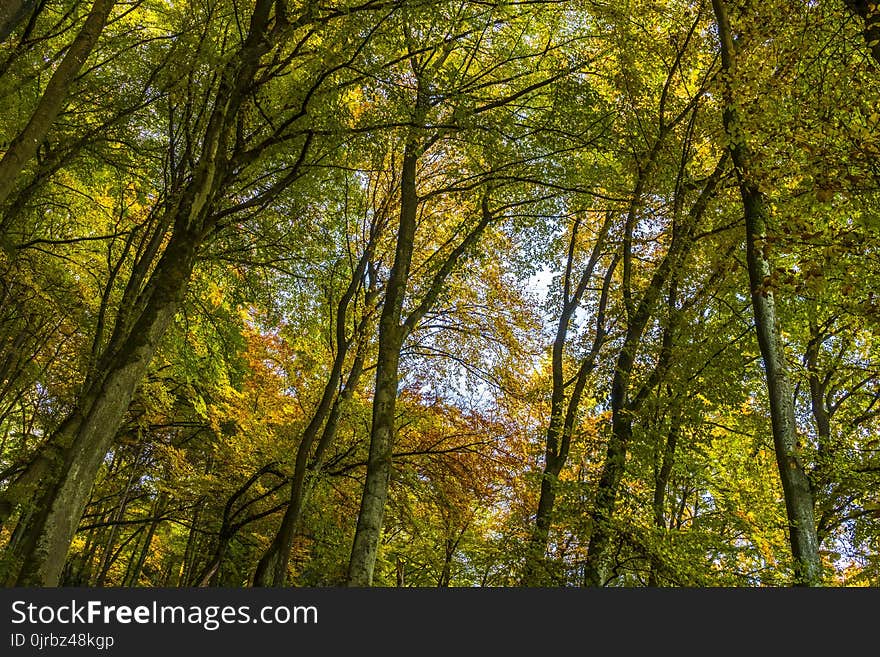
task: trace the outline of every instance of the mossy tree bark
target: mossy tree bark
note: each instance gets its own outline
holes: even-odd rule
[[[414,246],[418,205],[416,178],[420,147],[417,136],[413,130],[406,143],[401,172],[401,199],[395,256],[385,294],[379,326],[377,368],[373,406],[369,456],[366,477],[348,571],[348,586],[368,586],[372,583],[391,471],[392,450],[394,446],[400,353],[407,330],[401,322],[403,303],[406,292]]]
[[[57,586],[68,550],[102,462],[122,422],[135,391],[183,299],[199,250],[212,227],[212,207],[222,188],[230,159],[230,137],[234,134],[238,113],[258,70],[261,57],[270,51],[282,31],[277,29],[270,34],[272,0],[259,0],[252,14],[249,31],[238,54],[223,68],[197,163],[189,183],[168,210],[166,223],[173,226],[171,237],[147,283],[129,308],[120,310],[112,335],[73,411],[48,440],[46,446],[0,497],[0,510],[6,518],[15,507],[33,497],[36,502],[17,543],[5,579],[20,586]]]
[[[745,218],[746,234],[746,254],[756,334],[763,362],[770,406],[772,430],[777,464],[783,489],[789,526],[789,537],[794,563],[795,584],[812,586],[822,584],[822,569],[814,513],[814,501],[809,479],[799,452],[795,416],[794,397],[788,374],[774,291],[769,283],[773,270],[766,244],[768,208],[764,194],[760,191],[753,167],[752,157],[734,101],[731,79],[735,74],[735,47],[724,0],[713,0],[712,5],[715,13],[721,49],[722,69],[726,76],[724,122],[729,141],[729,149],[737,173]]]

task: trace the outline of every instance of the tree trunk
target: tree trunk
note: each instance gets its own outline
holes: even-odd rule
[[[558,480],[563,464],[560,458],[547,454],[541,480],[540,494],[526,559],[526,566],[522,582],[524,586],[539,586],[547,581],[549,574],[549,569],[545,561],[553,512],[557,495]]]
[[[800,456],[796,429],[794,401],[785,360],[784,346],[781,338],[774,293],[769,283],[773,269],[766,250],[767,203],[751,170],[751,157],[728,82],[725,91],[724,125],[730,140],[729,148],[737,172],[745,217],[747,258],[752,305],[758,342],[763,361],[769,397],[772,428],[777,463],[784,494],[789,526],[789,535],[794,564],[795,583],[799,585],[821,585],[822,570],[814,516],[813,498],[809,480]],[[722,69],[729,78],[734,72],[734,45],[724,0],[712,0],[721,45]]]
[[[418,202],[416,180],[419,147],[415,135],[410,135],[406,145],[402,164],[401,183],[401,204],[395,257],[386,290],[379,326],[377,370],[373,405],[370,447],[366,477],[348,571],[348,586],[371,586],[378,549],[391,470],[391,459],[395,436],[396,407],[400,353],[405,334],[401,321],[402,308],[407,286],[416,230]]]
[[[819,365],[819,356],[821,344],[825,337],[820,331],[814,318],[810,318],[810,338],[806,353],[806,363],[810,393],[811,410],[816,427],[818,447],[818,452],[820,463],[816,468],[820,471],[825,468],[825,463],[830,457],[834,450],[831,441],[831,430],[832,412],[826,404],[828,381],[820,378]]]
[[[612,429],[601,476],[598,484],[595,508],[593,515],[593,526],[588,545],[588,556],[585,564],[584,579],[585,586],[595,587],[604,586],[608,576],[608,560],[612,535],[611,524],[619,488],[625,469],[625,462],[630,440],[632,436],[632,423],[627,414],[626,404],[623,400],[624,389],[620,379],[628,379],[630,371],[623,376],[615,375],[612,396]]]
[[[398,555],[396,558],[396,587],[405,587],[405,564],[402,558]]]
[[[218,573],[229,544],[231,537],[226,536],[221,534],[218,538],[218,543],[214,551],[203,568],[195,579],[195,587],[206,587],[210,585],[212,580]]]
[[[274,45],[267,33],[273,1],[258,0],[252,14],[249,32],[237,56],[232,58],[223,69],[197,164],[183,193],[167,212],[174,231],[147,284],[131,308],[120,309],[114,332],[93,376],[86,383],[76,410],[62,423],[50,439],[45,450],[0,499],[0,520],[33,493],[37,493],[36,511],[26,529],[12,568],[21,563],[16,581],[20,585],[57,586],[68,548],[101,464],[124,417],[134,393],[179,306],[192,273],[199,247],[211,226],[207,218],[222,185],[229,156],[228,144],[239,110],[259,67],[260,58]],[[109,1],[97,0],[96,6]]]
[[[190,235],[170,243],[154,274],[151,299],[123,346],[106,367],[106,375],[95,382],[85,395],[79,411],[63,423],[53,438],[51,453],[42,456],[47,460],[43,479],[48,484],[38,499],[36,513],[18,550],[23,559],[17,581],[18,585],[47,586],[57,585],[68,547],[90,495],[92,486],[104,457],[111,445],[134,393],[166,329],[175,315],[195,260],[196,240]]]
[[[287,568],[297,525],[302,512],[304,487],[312,445],[325,418],[330,409],[329,403],[334,395],[339,382],[339,373],[335,364],[329,379],[325,385],[324,394],[318,408],[303,433],[297,451],[291,485],[290,499],[275,537],[259,561],[254,578],[254,586],[283,586],[286,578]],[[346,349],[342,348],[337,354],[337,363],[341,363]]]
[[[645,330],[654,314],[657,301],[670,276],[674,276],[692,247],[694,231],[714,194],[726,166],[727,156],[722,156],[681,225],[673,221],[671,243],[665,256],[654,272],[636,308],[628,320],[624,342],[618,355],[612,379],[610,402],[612,413],[611,431],[604,464],[597,490],[592,527],[584,568],[584,586],[601,587],[607,582],[611,542],[613,535],[611,526],[619,488],[625,469],[626,458],[633,432],[633,416],[644,399],[641,394],[631,401],[629,394],[630,379]],[[660,354],[662,359],[670,346],[666,344]],[[676,207],[682,203],[677,193]],[[658,362],[657,372],[662,371]],[[668,326],[665,335],[669,337]]]
[[[611,526],[619,488],[625,469],[625,464],[632,433],[633,412],[637,409],[629,402],[629,387],[635,361],[647,325],[654,312],[654,307],[671,270],[678,266],[679,259],[686,250],[681,241],[674,236],[668,252],[656,270],[643,296],[628,325],[625,340],[617,359],[612,380],[610,399],[612,414],[611,431],[605,459],[597,490],[593,521],[584,568],[584,585],[596,587],[604,585],[607,579],[608,563],[612,534]]]
[[[438,583],[438,588],[446,588],[450,587],[453,557],[457,546],[457,541],[455,541],[451,538],[446,538],[444,545],[444,559],[442,568]]]
[[[370,451],[364,488],[349,566],[348,586],[370,586],[377,556],[391,471],[391,460],[395,437],[396,408],[400,352],[405,338],[437,301],[446,280],[462,257],[478,240],[495,216],[490,210],[488,192],[481,199],[481,218],[444,260],[433,276],[427,290],[417,305],[401,324],[403,303],[406,293],[415,235],[419,200],[416,185],[416,172],[421,145],[417,141],[417,133],[412,130],[405,146],[401,178],[401,207],[395,257],[387,285],[379,327],[377,370],[373,406]],[[423,125],[427,106],[420,81],[416,99],[414,125]]]
[[[364,358],[363,352],[358,352],[343,391],[338,394],[328,415],[324,429],[308,465],[304,462],[310,455],[310,445],[305,445],[305,437],[298,450],[294,474],[291,483],[291,496],[279,529],[272,543],[259,561],[253,582],[253,586],[271,586],[280,587],[285,585],[289,556],[309,493],[322,469],[324,455],[336,436],[342,406],[353,394],[363,370]]]

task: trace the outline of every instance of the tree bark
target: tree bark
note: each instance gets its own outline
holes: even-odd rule
[[[721,47],[722,69],[727,76],[723,121],[730,142],[729,148],[738,176],[746,227],[746,251],[752,304],[758,343],[763,361],[770,405],[772,430],[777,464],[783,489],[789,526],[789,537],[794,563],[794,580],[797,585],[821,585],[822,571],[810,483],[800,455],[796,427],[794,401],[786,364],[784,346],[781,338],[774,292],[770,284],[773,269],[766,248],[766,240],[768,212],[765,198],[753,173],[751,155],[734,102],[729,76],[735,74],[734,45],[724,0],[712,0]]]
[[[656,471],[652,507],[654,524],[661,534],[661,539],[667,528],[665,513],[665,503],[668,485],[675,458],[675,452],[681,428],[682,415],[680,407],[676,405],[672,410],[670,424],[661,458],[660,466]],[[652,554],[648,585],[654,587],[659,585],[658,574],[661,570],[663,565],[661,560],[656,554]]]
[[[438,580],[438,588],[446,588],[450,587],[453,557],[458,543],[449,537],[444,542],[444,560],[440,576]]]
[[[312,455],[310,447],[312,440],[307,444],[305,435],[298,449],[294,473],[292,478],[290,499],[278,531],[274,539],[258,563],[253,582],[254,586],[269,586],[280,587],[285,585],[290,552],[311,490],[322,469],[324,455],[336,436],[342,407],[351,397],[358,384],[364,366],[364,353],[360,350],[356,356],[342,393],[337,394],[326,420],[321,437]]]
[[[816,427],[817,433],[818,450],[820,459],[828,457],[833,450],[831,443],[831,425],[832,413],[826,404],[828,381],[820,378],[819,365],[819,356],[821,343],[825,337],[820,331],[814,318],[810,318],[810,340],[807,346],[806,357],[806,363],[810,393],[811,410]]]
[[[616,361],[611,387],[610,402],[612,412],[611,433],[597,491],[593,518],[593,526],[588,545],[584,569],[584,586],[601,587],[606,583],[613,535],[612,524],[618,491],[624,474],[626,459],[633,432],[633,417],[643,400],[642,394],[630,401],[629,388],[635,362],[645,330],[654,314],[657,301],[670,276],[674,274],[689,252],[692,245],[694,231],[717,187],[725,168],[727,157],[722,156],[684,220],[684,226],[673,223],[671,245],[654,273],[627,325],[624,341]]]
[[[38,512],[29,524],[25,538],[20,546],[23,561],[17,581],[18,585],[51,586],[57,584],[68,547],[78,524],[104,456],[110,447],[134,393],[165,331],[175,315],[195,260],[196,241],[192,237],[170,243],[157,268],[151,301],[133,328],[121,351],[108,363],[105,375],[86,392],[77,412],[65,421],[53,437],[49,453],[41,456],[44,460],[43,475],[38,483],[45,486],[37,503]]]
[[[419,201],[416,184],[416,173],[419,155],[424,146],[418,142],[416,131],[411,131],[404,150],[401,180],[401,207],[395,256],[386,290],[379,327],[377,370],[373,406],[370,451],[367,467],[367,473],[349,566],[348,586],[368,586],[372,583],[391,471],[391,460],[395,437],[396,407],[400,353],[404,340],[433,307],[442,291],[445,282],[461,258],[478,240],[495,216],[490,210],[488,191],[481,199],[481,218],[444,260],[433,276],[427,290],[417,305],[401,323],[402,311],[409,275],[409,269],[413,251]],[[415,125],[422,125],[425,119],[426,105],[420,82],[415,107]]]
[[[372,415],[371,437],[367,471],[348,571],[348,586],[371,586],[378,549],[391,470],[391,459],[395,436],[396,407],[400,353],[405,335],[405,328],[401,323],[402,308],[407,286],[416,230],[418,202],[416,179],[419,146],[415,135],[411,134],[406,143],[401,170],[401,202],[395,256],[386,290],[379,326],[377,369]]]
[[[325,430],[314,457],[315,471],[319,468],[321,457],[335,436],[339,411],[340,397],[350,396],[357,384],[363,367],[363,351],[358,352],[342,394],[337,392],[345,363],[352,341],[361,337],[356,335],[350,337],[346,335],[347,318],[349,307],[361,283],[374,250],[375,240],[374,235],[359,260],[346,290],[337,305],[336,318],[336,353],[330,375],[325,385],[321,399],[309,423],[303,432],[297,451],[291,483],[290,499],[275,537],[259,561],[254,578],[254,586],[284,586],[290,553],[304,503],[306,482],[313,444],[326,420]]]

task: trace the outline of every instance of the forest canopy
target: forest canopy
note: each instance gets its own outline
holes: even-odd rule
[[[876,3],[840,0],[439,1],[435,0],[9,0],[0,9],[0,572],[4,586],[677,586],[880,586],[880,158],[880,12]]]

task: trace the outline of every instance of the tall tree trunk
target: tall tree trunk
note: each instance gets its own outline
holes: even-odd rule
[[[290,499],[275,537],[259,561],[254,578],[254,586],[284,586],[288,564],[297,525],[302,512],[304,487],[312,445],[324,420],[330,409],[330,404],[339,382],[339,373],[334,362],[334,368],[325,386],[323,397],[309,424],[303,432],[297,451],[291,483]],[[341,348],[337,353],[337,364],[344,359],[345,348]]]
[[[403,303],[406,294],[415,236],[419,199],[417,193],[416,176],[418,160],[423,147],[418,140],[418,131],[412,129],[404,149],[401,178],[401,206],[394,261],[387,284],[379,326],[377,370],[373,406],[370,451],[367,466],[367,472],[349,566],[347,582],[349,586],[369,586],[372,582],[375,563],[377,556],[391,471],[391,460],[395,437],[396,408],[400,354],[404,340],[436,302],[448,277],[464,255],[480,238],[495,216],[490,210],[488,192],[481,199],[481,218],[442,262],[434,274],[421,300],[401,323]],[[413,124],[418,127],[424,124],[427,105],[419,78]]]
[[[617,372],[614,376],[611,399],[612,409],[612,420],[611,433],[601,476],[598,484],[595,507],[593,515],[593,526],[588,545],[588,553],[584,571],[584,582],[586,586],[599,587],[606,583],[608,572],[608,559],[613,533],[610,525],[612,520],[618,492],[625,468],[625,462],[632,433],[632,422],[628,415],[626,404],[626,384],[631,374],[632,363],[625,358],[618,358]],[[625,365],[626,371],[621,370]]]
[[[405,335],[405,328],[401,323],[402,308],[407,286],[416,230],[418,202],[416,179],[419,145],[414,134],[410,134],[405,147],[401,175],[401,202],[395,256],[386,290],[379,326],[377,368],[373,406],[370,446],[366,477],[348,571],[348,586],[371,586],[377,555],[391,470],[392,451],[395,438],[396,407],[400,353]]]
[[[447,538],[444,543],[444,560],[440,576],[438,580],[438,588],[447,588],[450,586],[451,578],[451,573],[453,558],[456,547],[456,542],[451,538]]]
[[[50,439],[45,450],[0,499],[0,520],[33,492],[37,493],[36,511],[26,529],[12,568],[19,564],[17,580],[18,585],[57,586],[69,546],[103,460],[122,421],[136,389],[179,306],[191,276],[199,248],[211,226],[207,218],[222,187],[229,158],[229,138],[262,56],[274,46],[268,32],[273,1],[258,0],[251,16],[250,29],[240,51],[227,64],[222,72],[197,163],[190,181],[168,214],[175,229],[144,290],[137,298],[132,318],[121,308],[113,334],[93,376],[87,382],[75,411],[62,423]]]
[[[797,585],[820,585],[823,578],[810,483],[799,453],[795,417],[794,399],[789,379],[776,308],[774,290],[768,285],[773,269],[767,252],[766,241],[768,211],[766,201],[753,174],[750,152],[734,102],[729,80],[735,74],[734,45],[724,0],[712,0],[721,47],[722,69],[728,80],[725,91],[724,125],[730,140],[729,149],[737,172],[745,217],[747,257],[751,297],[758,343],[763,361],[769,397],[773,437],[777,463],[784,494],[789,526],[789,535],[794,564],[794,578]]]
[[[55,70],[27,124],[13,140],[0,161],[0,205],[4,204],[13,190],[19,173],[34,156],[38,148],[44,141],[51,126],[64,106],[71,86],[83,64],[95,45],[117,0],[95,0],[83,26],[67,50],[61,62]]]
[[[315,480],[321,473],[324,455],[336,436],[342,407],[353,394],[363,370],[364,353],[360,350],[356,357],[343,391],[337,395],[328,415],[321,437],[307,465],[304,461],[310,456],[309,447],[301,443],[297,453],[297,460],[291,484],[291,495],[281,524],[272,543],[259,561],[254,578],[253,586],[284,586],[289,562],[289,556],[309,494],[313,487]],[[299,461],[302,454],[303,462]]]
[[[105,370],[107,374],[93,384],[83,397],[79,411],[63,423],[52,439],[49,454],[43,454],[42,481],[32,483],[46,483],[36,504],[37,512],[29,524],[26,535],[19,547],[23,560],[17,581],[19,585],[51,586],[57,584],[69,545],[83,512],[101,464],[123,419],[131,399],[167,327],[173,319],[194,263],[196,242],[191,238],[170,243],[158,266],[151,300],[124,344],[124,348],[112,358]]]
[[[819,363],[820,347],[826,336],[821,332],[813,316],[809,321],[810,338],[806,352],[806,363],[810,393],[810,406],[817,432],[818,454],[820,462],[817,466],[815,474],[822,472],[826,468],[827,462],[835,451],[831,442],[831,431],[832,411],[825,402],[829,383],[827,379],[820,378]],[[825,476],[819,476],[820,481]]]

